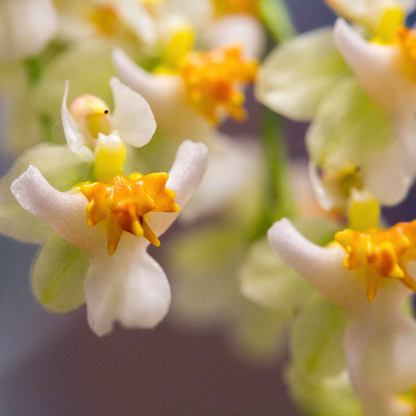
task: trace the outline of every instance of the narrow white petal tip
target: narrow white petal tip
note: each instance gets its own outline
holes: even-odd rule
[[[297,231],[291,222],[287,218],[283,218],[282,220],[276,222],[268,231],[268,239],[271,246],[275,252],[279,252],[278,248],[281,242],[285,241],[285,235],[289,232]]]
[[[15,180],[13,182],[11,186],[11,192],[22,207],[30,212],[30,207],[27,202],[27,197],[30,192],[31,184],[36,181],[37,177],[41,176],[39,171],[34,165],[30,165],[26,171]]]

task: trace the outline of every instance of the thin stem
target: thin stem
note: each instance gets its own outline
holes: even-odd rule
[[[285,0],[259,0],[259,4],[260,16],[271,35],[278,44],[289,39],[296,35],[296,30],[293,23]]]

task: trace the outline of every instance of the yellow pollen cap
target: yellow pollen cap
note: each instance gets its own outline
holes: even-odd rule
[[[115,7],[109,4],[104,4],[102,5],[98,5],[92,6],[87,8],[85,15],[87,20],[95,27],[98,35],[103,36],[107,36],[112,37],[116,35],[119,30],[119,20],[118,13]]]
[[[366,291],[367,297],[370,302],[374,301],[379,285],[379,281],[383,278],[397,279],[404,285],[412,290],[416,291],[416,283],[407,272],[406,268],[406,264],[410,261],[416,260],[416,221],[409,223],[400,223],[387,230],[372,230],[368,232],[360,232],[349,229],[339,232],[335,235],[335,241],[345,249],[346,253],[344,260],[344,267],[349,270],[354,270],[360,272],[364,277],[366,281]]]
[[[228,14],[241,13],[246,13],[256,15],[258,11],[258,0],[213,0],[216,12],[220,15]]]
[[[75,101],[70,105],[69,110],[77,125],[81,133],[85,136],[90,136],[94,139],[98,138],[99,133],[108,135],[113,131],[112,121],[109,108],[103,100],[93,95],[88,94],[84,94],[75,99]]]
[[[246,98],[238,88],[240,83],[250,83],[255,81],[258,65],[257,61],[244,58],[240,47],[235,45],[226,47],[220,47],[206,53],[190,53],[184,59],[179,71],[185,83],[189,101],[194,108],[208,119],[213,125],[220,121],[221,111],[225,112],[238,121],[243,121],[247,116],[245,111],[242,107]]]
[[[152,245],[159,246],[160,242],[145,220],[146,213],[155,212],[178,212],[181,208],[174,202],[175,192],[166,188],[166,183],[169,177],[168,173],[155,173],[143,176],[135,172],[129,177],[122,174],[115,177],[108,183],[98,182],[80,184],[75,190],[83,194],[88,199],[87,214],[87,224],[92,227],[101,222],[105,222],[107,231],[108,253],[111,255],[115,253],[124,230],[136,236],[145,237]]]

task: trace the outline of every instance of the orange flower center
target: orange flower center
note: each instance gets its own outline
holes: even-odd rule
[[[116,252],[123,230],[139,237],[143,236],[153,245],[160,246],[160,241],[144,219],[149,212],[177,212],[181,209],[174,201],[176,195],[173,191],[166,188],[166,183],[169,177],[168,173],[155,173],[144,176],[136,173],[128,177],[124,175],[116,175],[109,183],[97,182],[93,183],[87,182],[79,185],[75,189],[86,197],[89,203],[87,209],[87,222],[90,227],[105,221],[107,233],[108,251],[111,256]]]
[[[240,46],[230,46],[217,48],[207,53],[200,53],[194,52],[187,55],[180,66],[180,73],[185,83],[189,100],[196,110],[206,117],[211,123],[216,124],[225,112],[238,121],[242,121],[248,116],[243,108],[246,96],[238,89],[239,83],[250,83],[255,81],[258,65],[257,61],[244,58]]]
[[[400,223],[387,230],[372,230],[368,232],[360,232],[349,229],[339,232],[335,236],[335,241],[343,247],[347,253],[344,259],[344,267],[349,270],[359,271],[364,277],[366,281],[366,291],[367,297],[370,302],[374,301],[379,286],[380,280],[384,278],[397,279],[404,285],[412,290],[416,291],[416,283],[407,272],[406,268],[406,264],[410,261],[416,260],[416,221],[409,223]]]

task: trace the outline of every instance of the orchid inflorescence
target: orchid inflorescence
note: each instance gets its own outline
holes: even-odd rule
[[[292,397],[309,414],[325,416],[410,416],[416,414],[416,327],[411,300],[416,288],[416,220],[388,226],[382,209],[404,202],[416,178],[416,30],[408,26],[409,16],[416,8],[416,0],[325,0],[337,17],[334,27],[297,35],[283,0],[58,0],[4,0],[0,5],[0,90],[7,106],[4,144],[17,158],[11,170],[0,181],[0,232],[10,238],[43,246],[31,270],[31,284],[37,300],[50,311],[68,313],[86,304],[88,324],[99,337],[110,334],[116,322],[125,328],[154,328],[166,317],[172,302],[172,319],[201,327],[208,323],[223,327],[245,358],[268,360],[278,357],[289,341],[290,355],[286,378]],[[287,158],[281,127],[281,117],[310,123],[306,135],[309,163],[294,163]],[[249,88],[253,83],[255,99],[261,104],[261,141],[242,133],[238,138],[225,134],[222,125],[253,120]],[[147,251],[152,244],[170,261],[171,283],[157,261]],[[182,226],[165,241],[161,237],[178,217]],[[264,52],[274,41],[276,45],[264,59]]]

